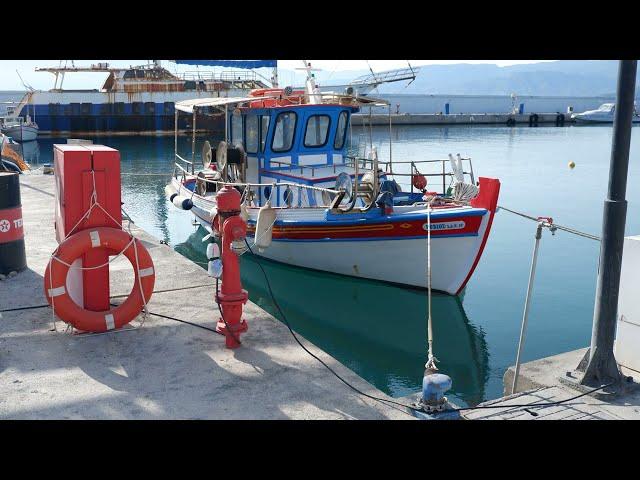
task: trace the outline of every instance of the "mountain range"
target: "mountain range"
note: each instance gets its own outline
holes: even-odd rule
[[[381,85],[378,89],[379,93],[486,95],[508,95],[512,93],[519,95],[563,96],[615,96],[618,67],[618,60],[559,60],[559,61],[525,64],[502,67],[491,64],[467,64],[431,65],[421,66],[416,79],[412,83],[402,82]],[[321,85],[336,85],[345,84],[357,77],[372,73],[364,70],[332,72],[322,71],[316,73],[317,82]],[[294,81],[297,86],[304,85],[304,76],[297,72],[283,70],[280,74],[281,81]],[[640,69],[636,81],[640,81]],[[636,93],[639,97],[640,89],[636,88]]]

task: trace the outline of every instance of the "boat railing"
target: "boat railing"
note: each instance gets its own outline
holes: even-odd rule
[[[306,206],[303,201],[304,195],[301,195],[302,190],[309,191],[321,194],[316,196],[316,207],[321,206],[329,206],[334,196],[338,194],[338,190],[291,182],[272,182],[266,183],[236,182],[220,180],[214,180],[201,177],[191,173],[185,168],[177,162],[174,165],[173,177],[177,180],[184,182],[185,180],[194,179],[198,181],[216,185],[218,187],[226,185],[244,188],[243,197],[256,188],[270,187],[279,195],[280,189],[288,187],[292,189],[297,189],[298,193],[296,205],[292,202],[290,205],[285,201],[288,207],[297,208],[314,207],[307,202]]]
[[[186,164],[191,165],[194,163],[188,160],[187,160],[178,154],[176,153],[175,155],[176,159],[177,159],[182,162]]]
[[[442,190],[440,193],[445,194],[451,183],[454,173],[447,169],[447,165],[451,163],[449,159],[436,159],[404,161],[395,161],[391,162],[356,156],[346,156],[348,166],[360,169],[368,169],[372,170],[376,161],[379,167],[384,166],[384,173],[393,177],[408,177],[411,179],[409,184],[398,182],[401,185],[406,187],[410,185],[412,194],[416,190],[412,182],[414,176],[435,177],[440,177],[442,182]],[[463,174],[469,177],[470,183],[475,184],[475,177],[473,169],[472,161],[470,157],[461,157],[463,166],[469,169],[463,168]],[[401,165],[410,165],[410,172],[398,172],[398,169],[393,167]],[[424,166],[427,170],[423,171],[417,166]]]
[[[195,174],[194,167],[194,162],[186,159],[180,155],[176,152],[174,154],[175,160],[175,165],[181,168],[180,163],[181,162],[188,166],[191,171],[191,175]]]
[[[24,124],[24,119],[21,117],[17,117],[12,115],[8,116],[0,116],[0,123],[5,127],[9,127],[20,126]]]
[[[367,170],[377,170],[382,175],[390,176],[403,187],[409,187],[412,194],[418,191],[414,184],[414,177],[440,177],[442,184],[441,194],[446,195],[455,175],[452,171],[447,170],[448,159],[438,159],[389,162],[371,158],[365,158],[347,155],[344,163],[316,166],[292,165],[288,162],[270,160],[271,163],[288,167],[288,171],[300,170],[301,174],[310,170],[313,178],[317,169],[333,168],[335,174],[338,167],[349,167],[355,170],[356,178]],[[228,185],[240,187],[249,187],[244,189],[250,191],[255,187],[275,187],[278,192],[280,188],[289,187],[316,192],[322,195],[315,195],[317,206],[330,204],[333,196],[339,193],[337,190],[292,182],[276,182],[264,183],[234,182],[208,179],[203,176],[196,175],[193,162],[186,159],[176,152],[173,175],[176,180],[186,181],[188,179],[195,179],[199,182],[221,185]],[[461,157],[463,167],[468,164],[468,170],[463,168],[462,174],[469,177],[470,183],[475,184],[475,178],[471,158],[467,157]],[[409,165],[410,172],[398,172],[398,166]],[[408,183],[396,180],[396,177],[409,179]],[[296,205],[300,207],[312,205]],[[299,202],[302,197],[298,194]],[[355,182],[356,188],[359,182]],[[396,166],[394,171],[392,166]]]
[[[261,80],[269,80],[253,71],[236,70],[232,70],[230,71],[215,72],[195,71],[187,71],[179,75],[179,78],[183,80],[204,81],[237,82],[257,82]]]

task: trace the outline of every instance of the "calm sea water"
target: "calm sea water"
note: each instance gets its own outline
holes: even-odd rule
[[[599,236],[608,174],[612,133],[611,126],[523,127],[464,126],[446,127],[414,127],[395,128],[393,154],[394,161],[443,158],[449,153],[472,157],[476,175],[499,177],[502,183],[500,205],[536,216],[552,216],[555,221]],[[297,268],[262,260],[276,296],[287,317],[297,331],[382,390],[398,397],[419,389],[426,352],[426,293]],[[534,239],[535,223],[502,211],[497,214],[489,241],[476,272],[461,298],[437,295],[434,300],[435,353],[441,370],[453,378],[455,399],[469,404],[501,395],[504,370],[514,363]],[[543,233],[524,356],[526,361],[586,346],[590,338],[599,246],[597,242],[559,231],[553,236],[547,231]],[[135,175],[141,173],[168,173],[172,167],[173,137],[101,137],[93,140],[120,149],[122,159],[124,207],[138,225],[197,262],[205,262],[201,228],[191,226],[191,215],[173,208],[165,199],[164,186],[168,177]],[[640,233],[640,128],[633,129],[628,188],[627,235]],[[252,300],[275,315],[263,276],[254,258],[242,257],[242,277]],[[51,162],[53,145],[65,139],[42,139],[24,149],[26,158],[34,163]],[[373,137],[383,159],[388,151],[387,129],[374,129]],[[187,153],[191,139],[181,138],[180,150]],[[570,160],[577,164],[573,171],[566,166]],[[198,139],[198,152],[204,137]]]

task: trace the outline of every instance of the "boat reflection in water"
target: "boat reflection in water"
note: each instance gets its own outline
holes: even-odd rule
[[[32,166],[38,166],[40,163],[39,159],[40,157],[40,150],[38,141],[30,141],[13,146],[18,148],[17,150],[25,161]]]
[[[295,267],[246,254],[241,257],[241,275],[244,287],[249,291],[251,301],[275,316],[280,317],[271,300],[259,262],[265,270],[277,301],[294,330],[383,391],[398,398],[420,390],[427,350],[427,296],[424,290],[407,289],[365,279],[359,279]],[[464,310],[461,297],[434,294],[432,308],[434,327],[434,348],[440,370],[452,377],[454,386],[449,398],[472,405],[484,400],[484,389],[488,376],[488,352],[483,332],[469,322]],[[206,267],[205,244],[201,239],[208,233],[201,226],[185,242],[175,247],[178,252]]]

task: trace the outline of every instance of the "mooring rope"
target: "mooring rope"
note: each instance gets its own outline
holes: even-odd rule
[[[174,175],[171,173],[147,173],[127,172],[121,172],[121,176],[155,176],[166,177]]]
[[[431,256],[431,204],[433,200],[428,202],[427,209],[427,273],[428,295],[428,319],[427,323],[428,339],[428,359],[425,365],[425,369],[438,370],[435,365],[436,359],[433,353],[433,337],[432,314],[432,279]]]

